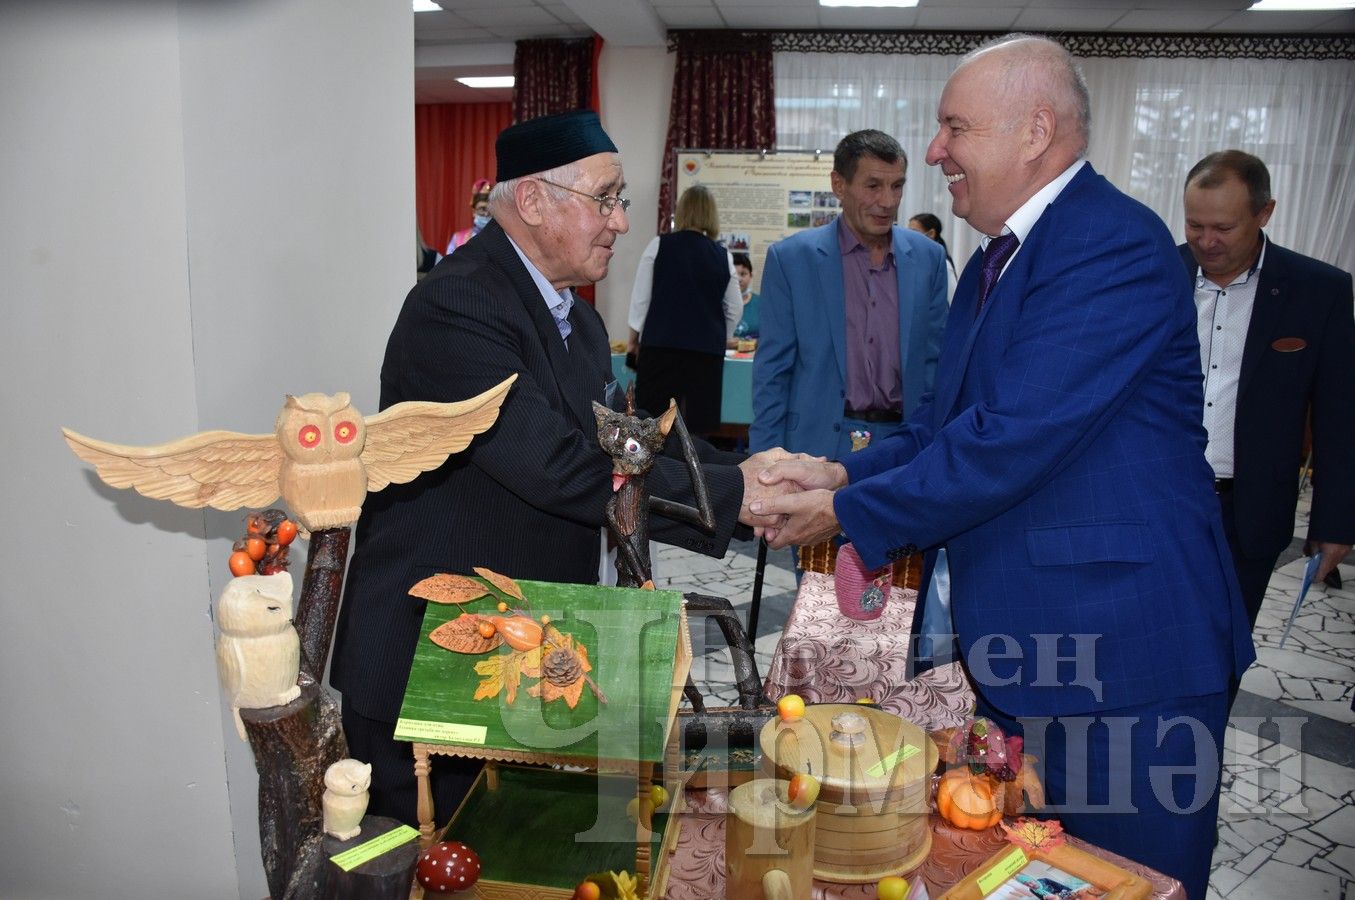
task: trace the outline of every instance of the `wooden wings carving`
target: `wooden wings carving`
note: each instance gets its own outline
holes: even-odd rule
[[[475,397],[454,403],[410,402],[397,404],[374,416],[365,417],[351,406],[349,394],[288,396],[271,435],[252,435],[220,430],[204,432],[161,445],[140,447],[114,444],[93,439],[63,428],[63,437],[78,457],[93,465],[102,480],[115,488],[132,488],[146,496],[193,508],[208,506],[221,510],[268,507],[281,495],[301,523],[311,531],[354,523],[367,492],[410,481],[467,447],[474,436],[491,428],[516,375]]]

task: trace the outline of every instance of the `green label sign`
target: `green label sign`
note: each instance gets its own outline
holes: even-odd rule
[[[1027,865],[1028,859],[1021,847],[1013,847],[1011,851],[1005,856],[992,868],[979,877],[978,882],[979,889],[983,896],[989,895]]]
[[[487,727],[444,722],[400,718],[397,722],[394,737],[399,740],[439,743],[485,745],[487,734]]]
[[[900,764],[921,752],[919,746],[907,745],[902,748],[886,756],[867,770],[867,774],[872,777],[877,778],[894,769]]]
[[[366,862],[407,843],[419,836],[418,830],[406,825],[402,825],[337,855],[330,857],[332,861],[345,871],[350,871]]]

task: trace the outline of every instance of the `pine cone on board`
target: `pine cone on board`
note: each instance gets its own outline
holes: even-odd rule
[[[556,686],[563,688],[575,684],[583,674],[582,667],[576,654],[570,650],[561,648],[552,651],[546,656],[542,664],[542,677]]]

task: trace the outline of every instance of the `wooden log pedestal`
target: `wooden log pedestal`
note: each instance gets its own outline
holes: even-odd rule
[[[405,900],[409,897],[420,852],[419,842],[413,839],[346,872],[332,861],[333,857],[401,826],[400,822],[391,818],[369,815],[362,818],[360,835],[347,840],[341,840],[327,833],[323,836],[322,851],[327,863],[318,900]]]
[[[789,804],[787,796],[788,782],[774,779],[757,779],[738,786],[730,793],[726,829],[726,900],[808,900],[812,893],[816,808],[796,809]]]
[[[349,755],[336,703],[306,675],[301,676],[302,694],[286,705],[262,709],[242,709],[240,713],[253,752],[259,777],[258,796],[261,849],[271,897],[281,900],[314,897],[326,860],[321,851],[323,776],[329,765]]]

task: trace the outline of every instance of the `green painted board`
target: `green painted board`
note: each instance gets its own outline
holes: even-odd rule
[[[448,827],[445,839],[461,841],[474,849],[482,862],[482,880],[571,889],[587,875],[599,871],[623,871],[634,874],[636,866],[635,823],[626,816],[626,804],[637,794],[634,777],[500,766],[499,789],[490,792],[482,773]],[[662,836],[669,816],[657,812],[652,820],[651,859],[658,863]]]
[[[427,639],[436,627],[467,612],[495,615],[499,597],[491,596],[460,605],[428,604],[395,736],[400,739],[478,748],[535,752],[577,759],[580,764],[596,765],[598,760],[661,762],[668,728],[682,600],[681,593],[522,581],[520,586],[535,616],[549,615],[554,626],[585,645],[593,676],[609,701],[602,705],[587,686],[573,711],[562,699],[545,703],[525,691],[537,680],[524,677],[512,704],[502,692],[496,699],[473,700],[482,676],[474,671],[475,663],[491,656],[452,653]],[[494,653],[509,654],[504,645]],[[410,596],[410,603],[426,602]]]

